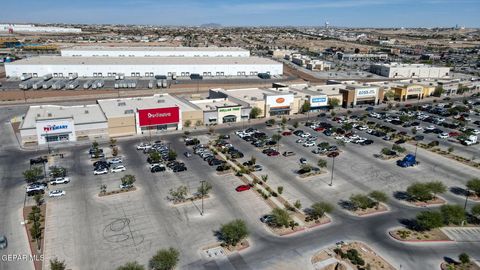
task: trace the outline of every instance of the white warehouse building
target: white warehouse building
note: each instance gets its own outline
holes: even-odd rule
[[[61,56],[101,57],[250,57],[250,51],[241,48],[233,47],[114,47],[92,46],[75,46],[77,47],[66,48],[61,50]]]
[[[370,66],[370,72],[382,76],[390,78],[449,78],[450,68],[446,67],[438,67],[430,65],[420,64],[409,64],[391,63],[389,64],[374,64]]]
[[[48,26],[38,26],[30,24],[0,24],[0,32],[24,32],[47,33],[80,33],[82,32],[81,28],[60,27]]]
[[[78,57],[56,56],[41,56],[28,58],[5,64],[6,77],[16,78],[26,74],[30,74],[34,77],[40,77],[47,74],[51,74],[55,77],[66,77],[71,74],[77,73],[79,77],[112,77],[119,73],[134,77],[152,77],[156,75],[177,76],[189,76],[192,74],[199,74],[205,76],[239,76],[256,75],[259,73],[267,73],[271,75],[283,75],[283,64],[269,59],[257,57]]]

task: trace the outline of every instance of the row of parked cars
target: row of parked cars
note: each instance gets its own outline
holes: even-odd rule
[[[148,143],[143,143],[137,146],[137,150],[142,150],[142,152],[149,155],[146,160],[149,164],[149,168],[151,173],[164,172],[168,168],[174,172],[178,172],[187,171],[187,168],[184,162],[176,160],[176,155],[174,151],[170,148],[168,144],[160,141],[156,141],[152,144]],[[151,154],[158,153],[158,159]]]
[[[208,148],[208,146],[200,144],[198,144],[193,147],[193,152],[201,158],[208,163],[209,166],[217,166],[216,169],[218,171],[225,171],[231,168],[226,164],[226,162],[225,161],[218,159],[214,153]],[[215,145],[218,147],[225,149],[229,149],[234,146],[225,141],[220,141]]]
[[[67,177],[67,173],[64,168],[52,166],[53,167],[49,167],[49,171],[48,175],[51,179],[49,181],[45,181],[39,182],[39,181],[31,183],[26,186],[26,192],[27,196],[33,196],[37,194],[44,194],[47,189],[49,185],[54,186],[61,184],[68,184],[71,178]],[[50,190],[48,194],[49,197],[58,197],[63,196],[67,193],[62,190]]]

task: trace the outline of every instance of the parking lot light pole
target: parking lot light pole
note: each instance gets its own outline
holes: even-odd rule
[[[332,165],[331,176],[331,180],[329,184],[329,186],[333,186],[334,169],[334,165],[335,157],[336,157],[340,154],[337,152],[333,152],[327,155],[327,156],[332,158]]]
[[[201,182],[201,216],[203,216],[204,210],[204,185],[205,181],[203,179]]]
[[[470,192],[468,188],[465,190],[466,195],[465,193],[465,197],[464,210],[466,210],[468,199]]]

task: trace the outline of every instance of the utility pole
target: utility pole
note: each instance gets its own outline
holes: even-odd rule
[[[417,162],[416,158],[417,160],[417,154],[418,144],[418,140],[415,145],[415,159]]]
[[[205,181],[203,179],[201,182],[201,216],[203,216],[204,210],[204,192],[205,194],[204,185]]]

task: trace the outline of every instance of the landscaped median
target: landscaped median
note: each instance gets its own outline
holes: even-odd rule
[[[401,191],[395,192],[394,196],[398,199],[406,202],[408,205],[416,207],[421,207],[438,206],[443,205],[447,202],[443,198],[438,195],[446,192],[447,188],[441,181],[436,181],[424,182],[426,183],[414,182],[408,187],[405,192]]]
[[[330,247],[319,252],[318,252],[312,257],[311,262],[313,268],[320,270],[353,269],[372,269],[395,270],[395,268],[385,259],[366,244],[359,242],[352,242],[346,243],[342,241],[337,243],[335,247]]]
[[[23,208],[23,217],[26,222],[25,227],[27,235],[32,256],[36,258],[33,262],[36,270],[42,270],[42,262],[41,258],[43,257],[44,249],[44,242],[45,220],[47,205],[39,200],[35,206],[27,206]]]
[[[425,211],[418,213],[415,219],[406,219],[402,220],[404,227],[396,228],[389,231],[390,236],[397,240],[407,242],[437,242],[441,241],[448,242],[455,240],[449,238],[442,230],[442,228],[456,228],[475,227],[480,225],[479,213],[474,212],[468,213],[459,205],[447,205],[449,204],[441,206],[440,211]]]
[[[383,192],[375,190],[366,195],[362,194],[355,194],[351,195],[349,201],[340,201],[339,204],[341,207],[348,211],[348,213],[359,217],[364,217],[388,212],[390,210],[386,204],[385,204],[388,200],[388,196]]]
[[[121,184],[119,185],[119,189],[115,189],[110,191],[107,191],[107,185],[101,185],[100,187],[100,191],[98,195],[100,197],[108,196],[123,193],[134,191],[138,188],[133,185],[136,180],[135,176],[131,175],[126,175],[121,178]]]
[[[472,156],[472,160],[458,155],[453,154],[453,148],[450,148],[446,150],[442,150],[440,147],[436,147],[438,146],[438,142],[434,141],[428,144],[418,143],[417,142],[418,147],[419,147],[428,151],[434,153],[438,154],[450,159],[457,161],[474,168],[480,168],[480,162],[475,162]]]
[[[333,206],[328,205],[327,203],[319,202],[308,208],[302,210],[300,202],[297,200],[293,205],[282,197],[283,187],[279,187],[275,190],[270,187],[267,183],[268,179],[268,175],[262,175],[260,178],[234,159],[228,157],[210,143],[209,148],[219,157],[227,162],[231,169],[236,172],[236,176],[246,184],[251,185],[254,189],[256,194],[262,198],[272,208],[272,212],[268,216],[274,217],[275,222],[269,221],[263,221],[267,226],[270,231],[277,235],[283,236],[298,232],[310,228],[318,227],[331,222],[331,219],[325,214],[333,210]]]

